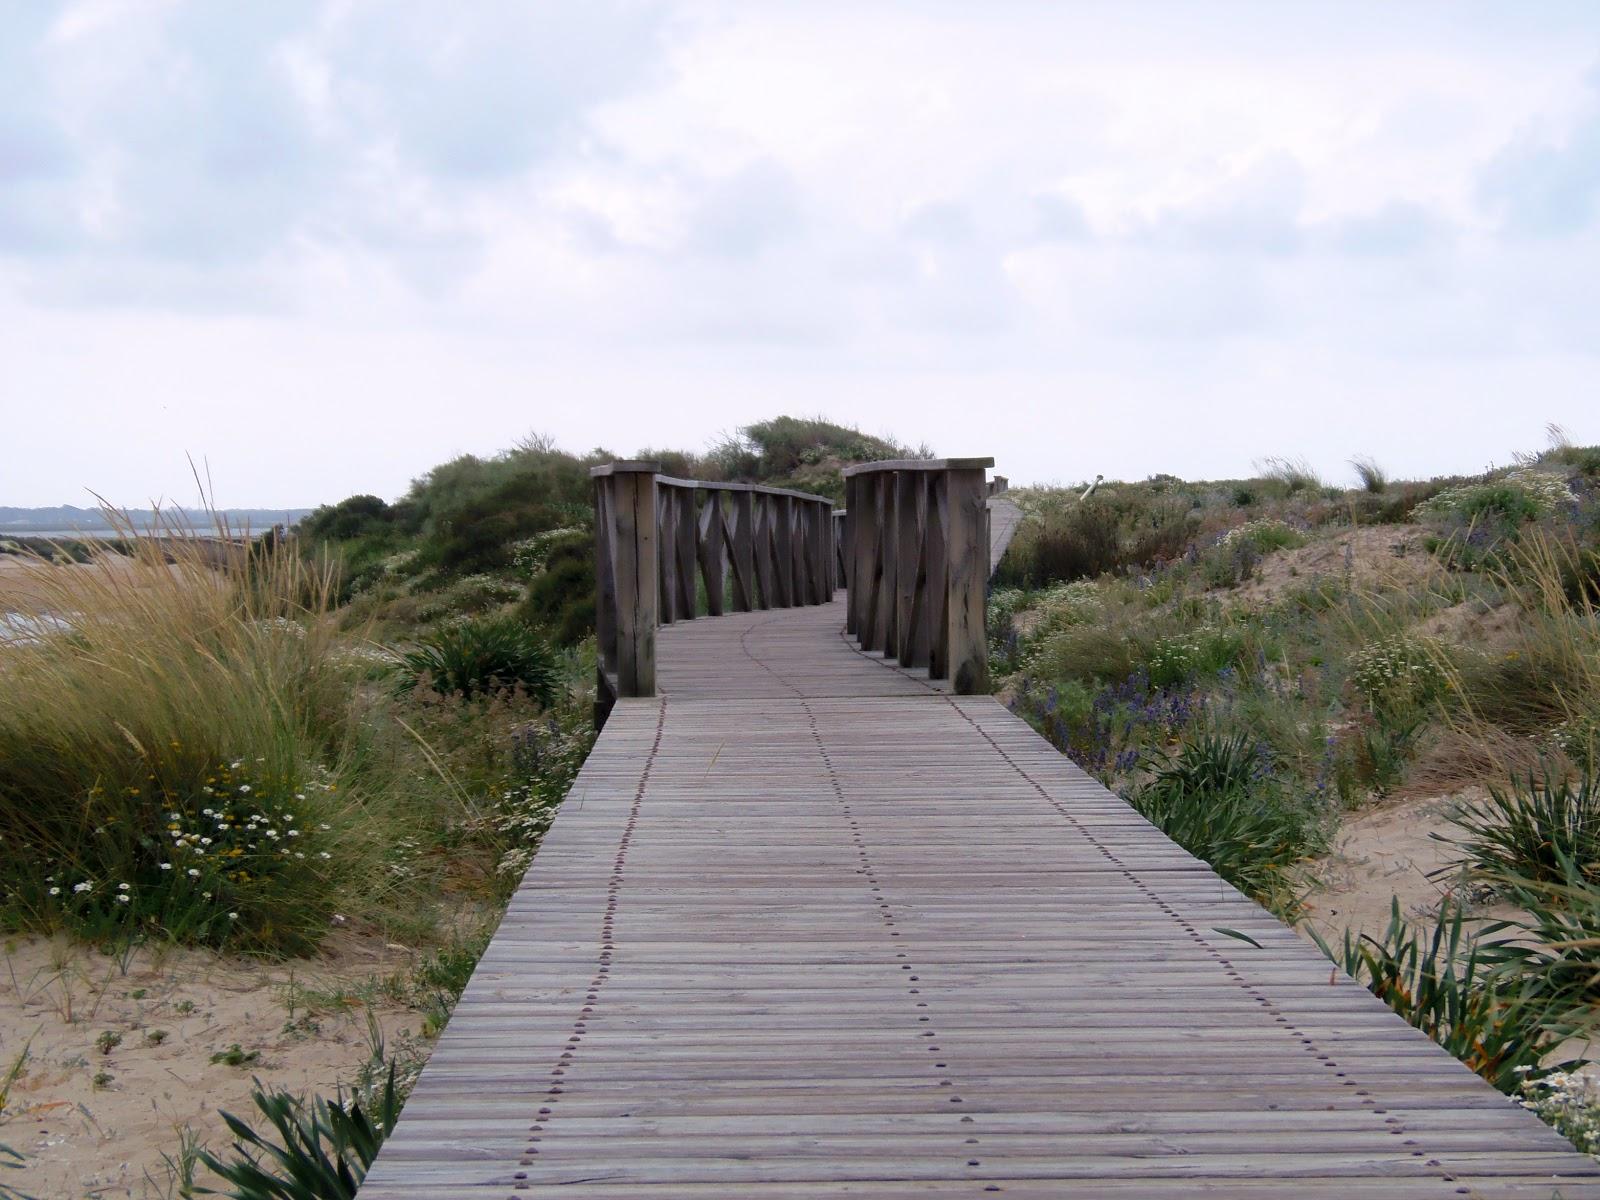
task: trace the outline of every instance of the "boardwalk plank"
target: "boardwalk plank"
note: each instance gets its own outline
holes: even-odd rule
[[[834,1197],[1283,1197],[1526,1197],[1600,1200],[1600,1168],[1468,1071],[986,697],[961,697],[843,639],[842,604],[684,621],[660,632],[659,698],[619,701],[361,1193],[365,1200],[411,1200],[553,1191],[590,1200],[791,1200]],[[1219,932],[1244,931],[1260,948]]]

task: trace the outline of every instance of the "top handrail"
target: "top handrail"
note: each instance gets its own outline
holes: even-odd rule
[[[937,471],[991,469],[995,463],[994,457],[973,457],[968,458],[884,460],[854,465],[843,469],[841,475],[847,478],[866,473],[892,471]]]
[[[758,494],[785,496],[808,501],[834,503],[830,497],[800,491],[744,482],[698,480],[675,477],[665,474],[661,463],[648,460],[628,460],[594,466],[589,469],[591,478],[605,478],[625,473],[654,474],[657,484],[708,491],[747,492]]]

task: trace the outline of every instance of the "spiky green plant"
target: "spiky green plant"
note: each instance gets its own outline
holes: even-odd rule
[[[1171,839],[1212,866],[1224,879],[1287,918],[1297,909],[1297,895],[1287,869],[1314,850],[1320,839],[1314,814],[1282,796],[1267,774],[1267,763],[1262,751],[1245,737],[1206,734],[1186,742],[1172,762],[1157,771],[1151,784],[1132,797],[1134,807]]]
[[[1461,804],[1448,818],[1461,834],[1452,840],[1463,852],[1474,869],[1491,880],[1508,880],[1523,884],[1566,884],[1575,872],[1577,883],[1600,883],[1600,791],[1592,774],[1586,772],[1576,783],[1563,778],[1527,776],[1513,779],[1509,787],[1491,787],[1487,799]]]
[[[353,1200],[366,1173],[397,1121],[402,1102],[395,1080],[395,1064],[390,1064],[387,1081],[372,1113],[367,1112],[356,1099],[314,1097],[311,1101],[289,1093],[265,1088],[257,1081],[252,1097],[257,1108],[278,1136],[276,1143],[261,1135],[243,1120],[226,1111],[220,1114],[234,1136],[230,1158],[224,1160],[202,1149],[199,1153],[201,1162],[230,1186],[228,1190],[197,1188],[199,1194],[228,1196],[233,1200]]]
[[[497,616],[447,626],[423,638],[417,646],[401,656],[397,689],[404,694],[424,684],[439,692],[467,697],[519,690],[546,704],[552,701],[559,688],[559,671],[555,653],[538,634],[516,618]]]
[[[1474,938],[1466,935],[1463,912],[1457,905],[1444,905],[1431,930],[1408,926],[1395,897],[1388,926],[1381,937],[1358,936],[1347,930],[1337,951],[1313,930],[1309,932],[1326,955],[1396,1012],[1506,1094],[1516,1093],[1528,1071],[1536,1069],[1558,1041],[1542,1019],[1547,1010],[1535,980],[1504,969],[1511,940],[1494,937],[1512,927],[1506,922],[1487,923]]]

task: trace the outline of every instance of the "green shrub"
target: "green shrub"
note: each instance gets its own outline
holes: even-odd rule
[[[1446,692],[1449,679],[1447,671],[1448,651],[1437,639],[1401,633],[1382,638],[1355,651],[1349,658],[1349,676],[1352,684],[1379,716],[1389,716],[1413,712],[1441,698]]]
[[[1092,499],[1062,506],[1056,506],[1026,518],[1016,532],[1003,565],[1004,576],[1028,588],[1042,588],[1054,583],[1095,577],[1113,570],[1121,563],[1121,525],[1117,514],[1109,504]]]
[[[363,494],[352,496],[332,506],[323,505],[302,520],[299,527],[300,534],[308,539],[343,541],[370,535],[391,528],[395,513],[386,502],[375,496]]]
[[[1417,508],[1419,513],[1434,517],[1449,517],[1463,523],[1515,527],[1556,511],[1572,503],[1575,497],[1564,475],[1530,468],[1518,468],[1501,477],[1460,485],[1442,490]]]
[[[546,630],[561,645],[575,645],[595,630],[595,545],[592,532],[586,529],[562,531],[548,539],[543,548],[542,560],[532,574],[519,614],[526,623]]]
[[[1173,687],[1205,675],[1212,675],[1236,662],[1243,648],[1244,639],[1240,629],[1223,625],[1205,624],[1182,633],[1157,639],[1149,653],[1145,665],[1151,684],[1158,687]]]
[[[251,1096],[262,1117],[277,1135],[276,1142],[255,1131],[248,1123],[225,1111],[220,1114],[234,1136],[230,1157],[225,1159],[200,1149],[198,1159],[228,1185],[227,1191],[198,1187],[198,1194],[223,1195],[236,1200],[354,1200],[368,1169],[397,1122],[402,1104],[391,1063],[386,1083],[371,1114],[355,1099],[316,1097],[310,1101],[286,1092],[267,1089],[258,1082]]]
[[[556,657],[546,642],[518,619],[507,617],[488,617],[446,626],[425,637],[416,647],[401,654],[397,689],[404,694],[422,685],[440,693],[470,697],[518,690],[547,705],[555,696],[560,682]]]
[[[1297,547],[1305,544],[1305,536],[1287,523],[1273,518],[1259,518],[1227,531],[1220,540],[1219,545],[1231,545],[1241,542],[1246,542],[1263,555],[1279,549]]]
[[[1461,804],[1449,816],[1462,835],[1455,840],[1475,869],[1491,880],[1513,879],[1537,884],[1564,883],[1573,869],[1581,881],[1600,885],[1600,790],[1588,773],[1576,783],[1547,775],[1542,780],[1531,775],[1514,779],[1510,787],[1491,787],[1487,799]]]
[[[1556,1039],[1541,1023],[1546,1007],[1535,997],[1533,985],[1499,970],[1506,942],[1479,943],[1465,936],[1461,909],[1446,904],[1430,932],[1407,927],[1396,898],[1387,931],[1379,938],[1347,932],[1337,952],[1312,930],[1311,935],[1332,960],[1404,1018],[1502,1091],[1513,1094],[1556,1044]],[[1504,923],[1487,926],[1480,934],[1485,937],[1509,928]]]
[[[1525,914],[1509,924],[1516,935],[1490,943],[1481,950],[1484,961],[1493,965],[1499,976],[1515,982],[1519,1000],[1544,1037],[1557,1042],[1570,1038],[1592,1038],[1600,1021],[1600,892],[1592,882],[1593,872],[1568,859],[1561,863],[1561,877],[1555,882],[1532,881],[1520,876],[1502,876],[1493,880],[1505,898]]]
[[[1302,805],[1286,801],[1268,776],[1269,767],[1260,749],[1242,736],[1202,735],[1183,744],[1173,762],[1157,771],[1152,782],[1132,798],[1132,806],[1175,842],[1209,864],[1222,878],[1286,917],[1294,914],[1298,901],[1287,869],[1319,847],[1320,831],[1315,815]]]
[[[1029,652],[1025,670],[1047,680],[1067,680],[1114,681],[1127,679],[1141,663],[1142,651],[1138,643],[1118,627],[1102,624],[1061,627],[1038,641],[1036,647]]]
[[[1204,734],[1185,743],[1173,760],[1155,773],[1151,791],[1165,791],[1190,795],[1210,795],[1248,791],[1267,766],[1262,750],[1242,735]]]

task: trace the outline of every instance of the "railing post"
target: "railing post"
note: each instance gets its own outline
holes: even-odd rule
[[[887,471],[879,474],[876,479],[880,493],[880,508],[879,519],[882,572],[880,583],[880,624],[873,649],[890,658],[895,657],[898,649],[898,596],[899,528],[897,472]]]
[[[924,530],[926,586],[928,609],[926,624],[929,632],[929,650],[928,669],[930,679],[949,678],[949,648],[948,609],[949,595],[948,562],[947,472],[929,472],[926,490],[926,517]]]
[[[807,560],[808,579],[807,604],[814,605],[825,603],[827,596],[827,561],[823,554],[825,537],[824,528],[825,506],[813,501],[802,501],[799,510],[804,514],[805,530],[805,552]]]
[[[896,641],[892,654],[904,666],[926,666],[926,648],[918,648],[919,578],[922,557],[922,541],[918,518],[919,495],[923,487],[923,472],[901,471],[894,474],[896,541]]]
[[[849,517],[847,511],[834,510],[830,518],[830,526],[834,573],[831,588],[836,591],[842,588],[848,589],[849,567],[848,549],[849,545]],[[853,610],[847,604],[847,621],[853,619]],[[848,632],[855,632],[852,627]]]
[[[708,615],[715,616],[722,615],[725,610],[724,512],[721,491],[707,489],[697,524],[697,552],[702,576],[706,586]]]
[[[948,585],[947,634],[949,676],[956,694],[976,694],[988,691],[986,620],[986,588],[988,576],[988,516],[983,468],[954,468],[946,471],[948,533],[947,538]]]
[[[793,605],[793,573],[792,530],[790,518],[790,498],[782,495],[767,495],[768,513],[772,537],[775,589],[775,595],[772,607],[785,608]]]
[[[610,476],[594,478],[594,518],[596,542],[596,593],[597,683],[593,717],[596,729],[602,727],[616,699],[613,683],[617,668],[617,603],[614,572],[614,507],[613,482]]]
[[[657,498],[656,523],[659,568],[657,586],[659,619],[662,624],[673,624],[678,616],[677,558],[673,548],[675,543],[674,509],[678,499],[673,488],[659,482],[655,485]]]
[[[759,586],[758,608],[765,610],[779,607],[774,528],[775,514],[774,497],[764,492],[758,492],[753,495],[755,521],[753,525],[757,582]]]
[[[757,598],[754,495],[748,489],[733,493],[732,567],[734,580],[734,604],[736,611],[753,611],[758,607]]]
[[[657,463],[620,463],[610,466],[608,499],[611,512],[610,526],[615,603],[615,664],[619,697],[654,696],[656,689],[655,653],[658,616]]]
[[[848,601],[854,617],[856,638],[863,649],[870,649],[876,617],[874,601],[876,594],[876,579],[878,556],[874,542],[877,514],[875,477],[863,474],[850,477],[854,486],[847,511],[848,553],[851,564]]]
[[[791,557],[793,564],[793,588],[791,602],[795,607],[804,606],[810,603],[812,581],[811,566],[808,550],[808,502],[790,497],[789,502],[789,517],[791,532]]]
[[[691,620],[699,616],[698,602],[696,541],[699,516],[696,490],[678,486],[672,487],[675,519],[673,544],[678,590],[677,607],[680,619]]]

